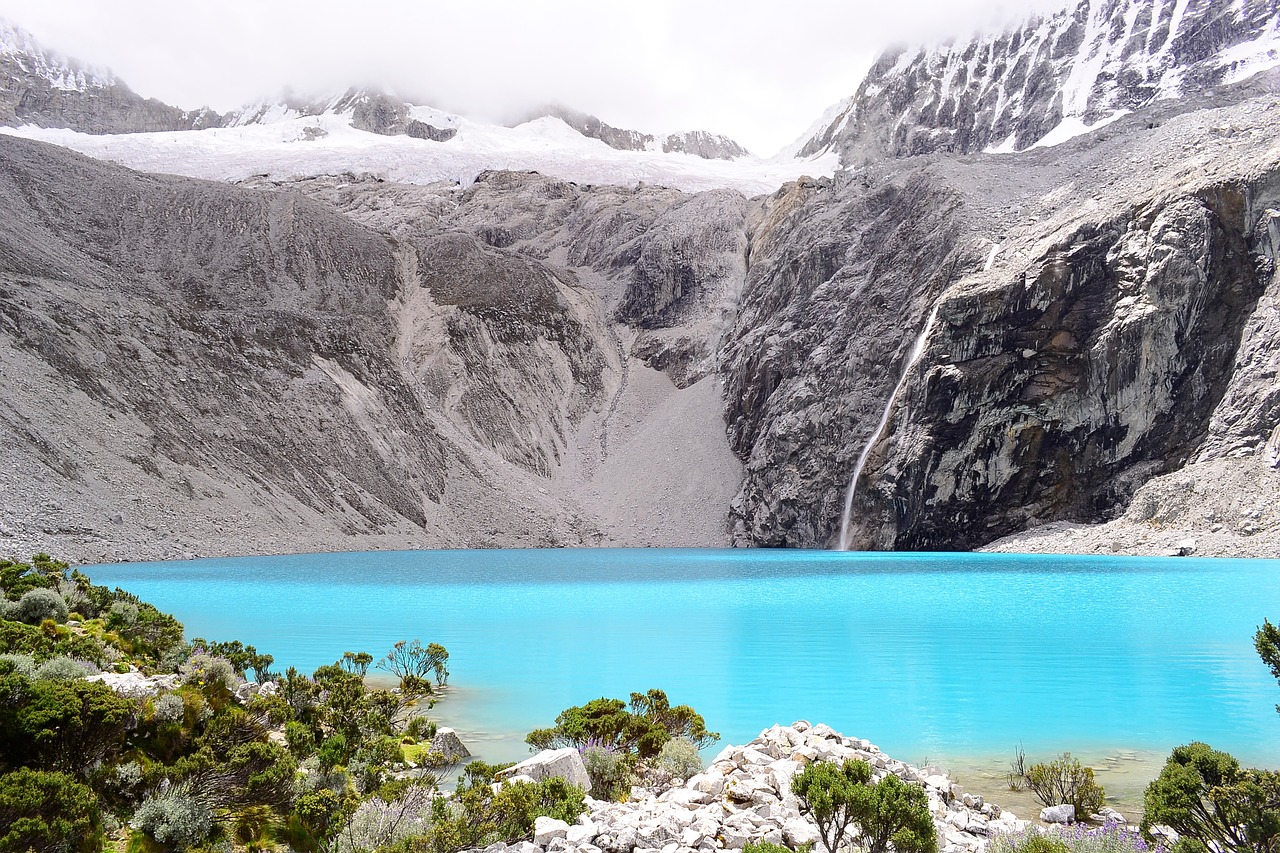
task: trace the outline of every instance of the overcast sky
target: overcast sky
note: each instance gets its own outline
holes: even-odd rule
[[[222,112],[291,87],[316,94],[353,85],[385,85],[415,100],[483,120],[506,120],[534,105],[552,100],[595,114],[611,124],[650,131],[701,129],[727,134],[765,157],[799,136],[832,103],[852,93],[877,52],[895,42],[933,41],[1006,22],[1031,11],[1064,7],[1067,0],[753,0],[427,0],[332,2],[325,0],[224,0],[188,3],[163,0],[0,0],[0,15],[33,33],[47,48],[113,70],[137,92],[186,108],[208,105]]]

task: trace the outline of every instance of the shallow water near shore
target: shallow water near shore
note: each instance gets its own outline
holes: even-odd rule
[[[1174,745],[1200,739],[1259,766],[1280,766],[1280,690],[1252,648],[1252,634],[1265,617],[1280,619],[1280,561],[977,554],[889,554],[748,550],[587,549],[387,552],[261,557],[95,566],[85,569],[97,583],[122,587],[178,616],[191,636],[241,640],[275,656],[278,672],[291,665],[307,672],[352,650],[381,655],[397,640],[417,638],[449,648],[452,690],[435,712],[488,761],[527,756],[523,733],[551,723],[563,707],[661,686],[675,703],[691,703],[722,736],[721,744],[746,742],[771,724],[807,719],[871,741],[902,761],[933,763],[962,777],[1001,776],[1020,742],[1032,761],[1070,750],[1126,784],[1141,787]]]

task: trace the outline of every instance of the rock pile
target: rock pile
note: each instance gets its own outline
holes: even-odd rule
[[[776,726],[765,731],[749,745],[727,747],[703,773],[664,788],[633,788],[630,801],[617,803],[588,799],[588,810],[575,825],[540,817],[532,842],[488,848],[485,853],[562,853],[707,853],[723,849],[740,849],[747,843],[770,842],[791,847],[819,840],[815,824],[800,812],[799,802],[791,792],[791,779],[808,763],[857,759],[870,763],[876,781],[891,773],[925,788],[943,853],[977,853],[984,850],[993,834],[1021,831],[1030,824],[978,796],[964,793],[944,775],[934,775],[889,757],[867,741],[842,736],[827,726],[799,721],[788,727]]]

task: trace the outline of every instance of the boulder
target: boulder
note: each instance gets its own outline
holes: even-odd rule
[[[116,692],[129,698],[150,698],[177,687],[180,681],[180,676],[176,675],[146,676],[136,670],[124,673],[105,672],[89,676],[84,680],[102,682]]]
[[[569,827],[565,837],[567,842],[572,846],[577,847],[594,839],[598,833],[598,829],[596,825],[588,819],[581,823]]]
[[[570,828],[566,822],[544,816],[539,816],[534,820],[533,843],[544,848],[555,839],[566,839]]]
[[[558,776],[588,792],[591,790],[591,783],[580,754],[576,749],[570,747],[554,750],[545,750],[497,774],[499,779],[504,779],[518,775],[525,775],[537,781]]]
[[[792,849],[796,849],[805,844],[816,845],[820,838],[817,828],[811,823],[801,818],[794,818],[785,822],[781,828],[786,845]]]
[[[1075,821],[1075,806],[1067,803],[1043,808],[1040,813],[1040,819],[1045,822],[1050,823],[1055,823],[1068,824]]]
[[[429,749],[430,752],[436,752],[443,756],[447,764],[457,764],[463,759],[467,758],[472,755],[463,744],[454,730],[446,727],[437,728],[436,736],[432,739]]]

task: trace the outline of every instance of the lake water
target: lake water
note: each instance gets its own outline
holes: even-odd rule
[[[692,704],[727,743],[744,743],[772,724],[808,719],[872,741],[894,757],[913,762],[1006,764],[1020,742],[1031,760],[1067,751],[1113,761],[1144,757],[1161,760],[1174,745],[1198,738],[1255,765],[1280,766],[1280,690],[1252,648],[1252,634],[1265,617],[1280,619],[1280,561],[1116,558],[966,554],[880,554],[751,550],[597,550],[374,552],[96,566],[86,570],[99,583],[126,588],[183,620],[189,636],[241,640],[274,655],[280,672],[289,664],[308,672],[350,650],[382,655],[400,638],[442,643],[450,650],[453,692],[436,710],[488,760],[527,756],[521,738],[571,704],[660,686],[674,702]]]

